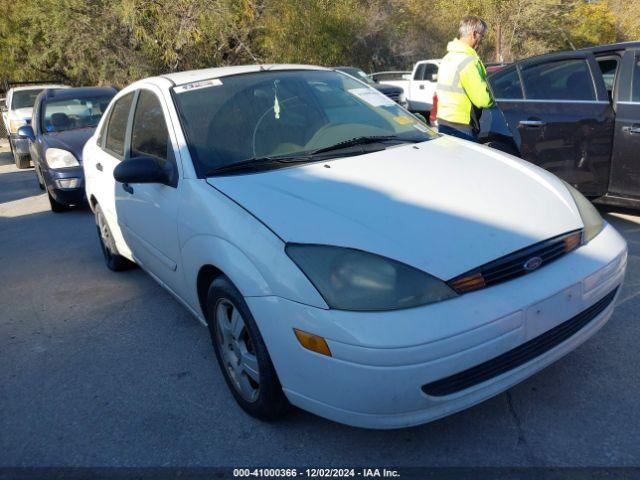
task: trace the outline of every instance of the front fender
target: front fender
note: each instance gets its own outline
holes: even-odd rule
[[[271,268],[264,263],[260,268],[238,247],[225,239],[210,235],[198,235],[191,238],[183,245],[182,250],[183,269],[185,277],[187,302],[197,311],[201,312],[197,286],[199,272],[204,266],[211,265],[224,273],[238,289],[244,297],[254,297],[277,296],[302,303],[306,303],[323,308],[327,308],[322,299],[305,278],[301,274],[291,270],[296,268],[288,258],[283,258],[287,254],[277,255],[265,255],[271,264]]]

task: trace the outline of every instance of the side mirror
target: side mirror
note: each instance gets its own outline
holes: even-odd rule
[[[155,159],[151,157],[141,156],[127,159],[119,163],[114,169],[113,174],[114,178],[117,182],[130,184],[139,183],[155,183],[175,186],[173,166],[170,162],[164,162],[163,166]]]
[[[438,74],[436,73],[430,75],[430,80],[433,82],[437,82],[438,78]]]
[[[411,80],[411,74],[403,74],[402,77],[403,80]]]
[[[18,128],[17,132],[18,136],[28,138],[31,142],[35,141],[35,135],[32,126],[28,125],[26,125],[19,128]]]

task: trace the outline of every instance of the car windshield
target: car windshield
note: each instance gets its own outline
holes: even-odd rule
[[[438,135],[386,96],[344,74],[333,71],[305,70],[301,71],[268,71],[224,77],[174,87],[176,101],[192,155],[202,172],[208,172],[252,159],[276,156],[294,156],[329,148],[354,139],[376,137],[392,138],[400,142],[420,142],[434,138]]]
[[[44,107],[43,128],[43,132],[57,132],[81,128],[94,127],[97,125],[101,117],[113,96],[99,96],[82,98],[52,99],[47,101]]]
[[[30,108],[34,107],[35,100],[38,95],[43,89],[28,89],[24,90],[18,90],[13,92],[11,103],[11,109]]]

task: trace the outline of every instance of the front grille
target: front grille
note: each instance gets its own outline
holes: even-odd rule
[[[576,230],[551,238],[507,255],[463,274],[448,281],[448,285],[460,294],[497,284],[518,277],[543,266],[557,259],[575,249],[581,244],[581,230]],[[531,260],[535,260],[536,265],[531,264],[532,269],[528,265]]]
[[[423,393],[433,396],[443,396],[455,393],[489,380],[524,364],[550,350],[575,334],[606,309],[614,299],[618,287],[596,303],[572,318],[520,346],[481,364],[453,375],[422,386]]]

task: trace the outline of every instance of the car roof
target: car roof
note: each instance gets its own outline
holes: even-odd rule
[[[73,88],[68,88],[62,89],[56,88],[50,89],[46,89],[42,94],[45,98],[49,99],[53,98],[57,99],[82,98],[100,96],[115,95],[118,91],[113,87],[77,87]]]
[[[309,65],[285,64],[258,64],[254,65],[249,65],[213,68],[172,73],[153,78],[164,78],[169,80],[176,85],[181,85],[210,79],[263,71],[309,70],[331,70],[324,67]]]
[[[41,84],[39,85],[32,85],[13,87],[8,90],[11,91],[34,90],[40,90],[50,88],[65,89],[70,87],[60,84]]]
[[[589,51],[595,54],[600,53],[611,51],[620,50],[631,48],[640,48],[640,41],[630,41],[628,42],[623,42],[612,44],[605,45],[601,45],[579,49],[582,51]]]
[[[633,48],[640,48],[640,41],[632,41],[628,42],[623,42],[612,44],[593,46],[575,50],[578,52],[586,52],[596,54],[612,52]],[[557,57],[561,58],[564,56],[569,56],[575,51],[569,50],[560,50],[562,51],[557,51],[529,57],[517,61],[511,64],[505,66],[505,70],[513,65],[520,64],[526,64],[532,61],[544,60],[548,58],[552,59]]]

